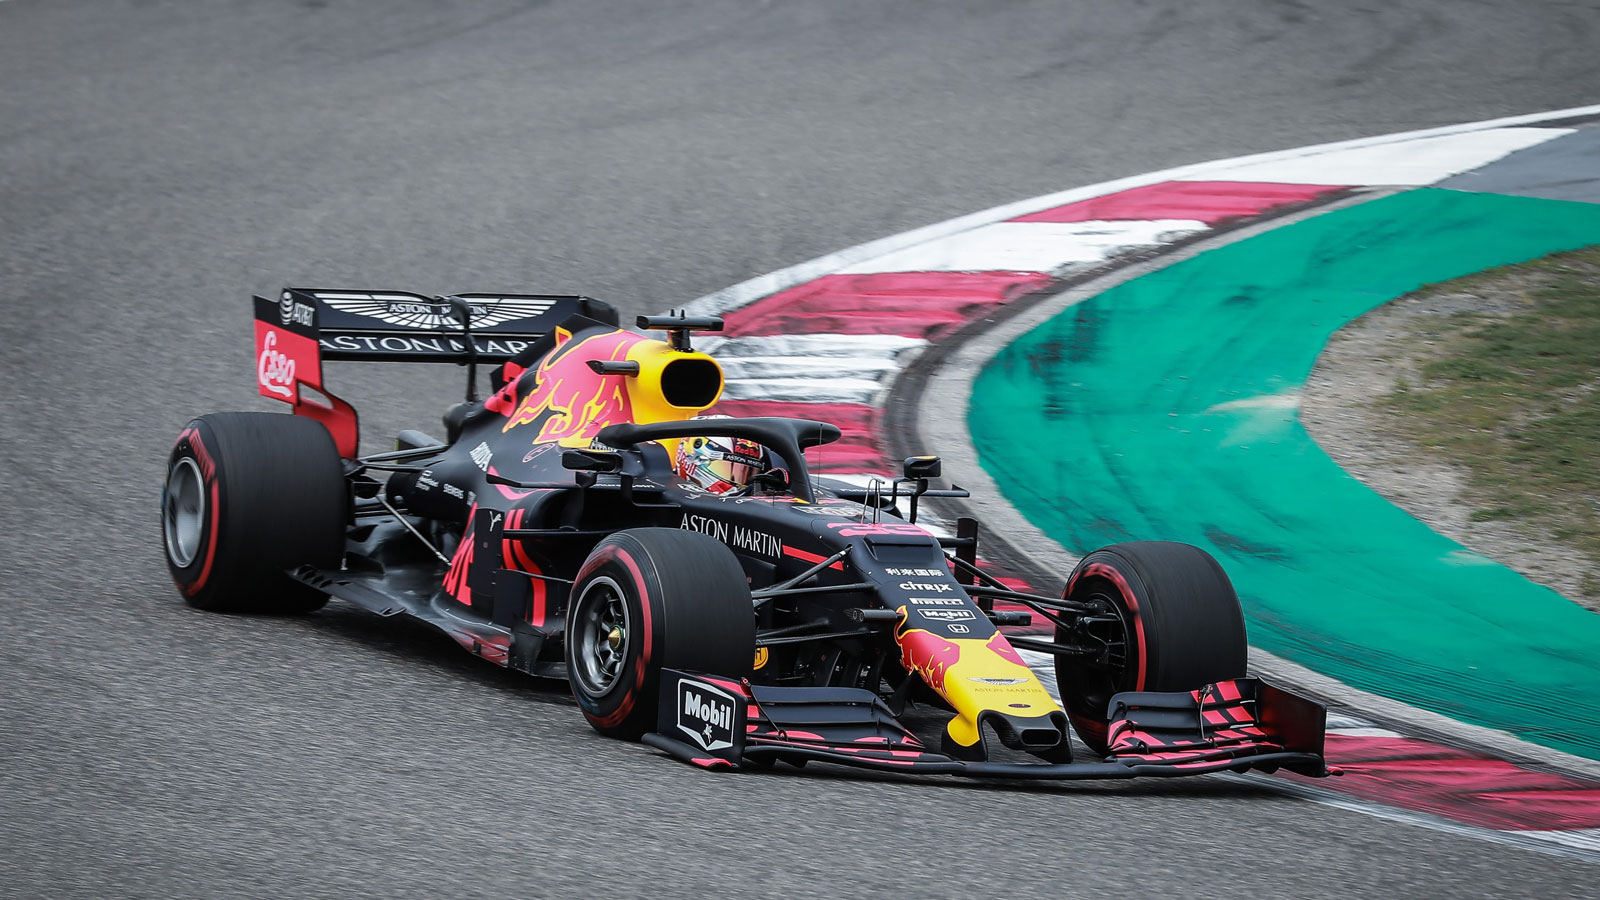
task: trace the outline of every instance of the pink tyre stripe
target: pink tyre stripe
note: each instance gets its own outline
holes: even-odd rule
[[[1340,186],[1235,182],[1177,182],[1160,183],[1090,199],[1014,218],[1013,222],[1064,223],[1088,221],[1183,219],[1198,220],[1212,226],[1231,220],[1258,215],[1278,207],[1309,202],[1327,194],[1346,189]]]
[[[724,314],[726,333],[733,336],[816,333],[896,335],[929,339],[947,334],[991,308],[1029,292],[1048,286],[1053,279],[1042,272],[915,272],[825,276]]]

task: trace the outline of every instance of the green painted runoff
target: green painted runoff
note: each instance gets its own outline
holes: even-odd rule
[[[1002,350],[975,381],[969,426],[983,464],[1019,511],[1077,554],[1124,539],[1164,539],[1194,543],[1217,556],[1243,597],[1252,644],[1361,688],[1588,758],[1600,759],[1600,616],[1435,533],[1354,479],[1324,454],[1299,422],[1297,396],[1329,336],[1352,319],[1423,285],[1600,241],[1600,205],[1424,188],[1338,210],[1220,248],[1128,282],[1066,310]]]

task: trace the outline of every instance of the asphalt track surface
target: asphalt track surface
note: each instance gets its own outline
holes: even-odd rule
[[[175,597],[161,562],[156,519],[163,459],[176,429],[201,411],[272,408],[254,394],[246,294],[280,286],[578,290],[645,313],[846,246],[1026,196],[1207,159],[1591,103],[1600,93],[1596,3],[1391,2],[1338,10],[1294,2],[1096,0],[1072,3],[579,2],[15,0],[0,3],[0,355],[7,384],[0,406],[6,507],[0,654],[0,896],[941,896],[1138,894],[1571,896],[1592,888],[1593,866],[1323,807],[1230,781],[1013,788],[816,772],[716,777],[593,735],[559,688],[529,687],[428,632],[335,605],[307,620],[224,617],[192,612]],[[370,446],[404,426],[430,427],[458,389],[456,370],[343,365],[330,370],[331,386],[359,403]]]

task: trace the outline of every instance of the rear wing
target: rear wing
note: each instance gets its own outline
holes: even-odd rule
[[[402,291],[346,291],[286,288],[276,302],[255,296],[255,320],[291,329],[317,340],[322,360],[463,362],[467,348],[460,324],[446,299]],[[616,325],[617,313],[605,302],[573,295],[462,293],[451,295],[467,302],[471,312],[470,324],[479,362],[507,361],[575,313]]]
[[[470,361],[496,363],[510,360],[574,314],[617,325],[617,311],[605,302],[576,295],[465,293],[436,298],[405,291],[357,291],[285,288],[276,301],[260,296],[253,297],[258,390],[263,396],[293,404],[295,413],[324,421],[345,457],[354,457],[357,439],[355,410],[323,388],[322,360],[441,362],[464,364]],[[456,311],[462,301],[470,312],[471,346]]]

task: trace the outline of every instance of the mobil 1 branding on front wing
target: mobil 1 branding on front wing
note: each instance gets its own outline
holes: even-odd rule
[[[969,621],[977,619],[977,613],[969,609],[941,609],[917,609],[918,613],[925,618],[943,622],[962,621]]]
[[[677,728],[707,752],[733,747],[736,699],[716,686],[697,680],[682,677],[677,684]]]

